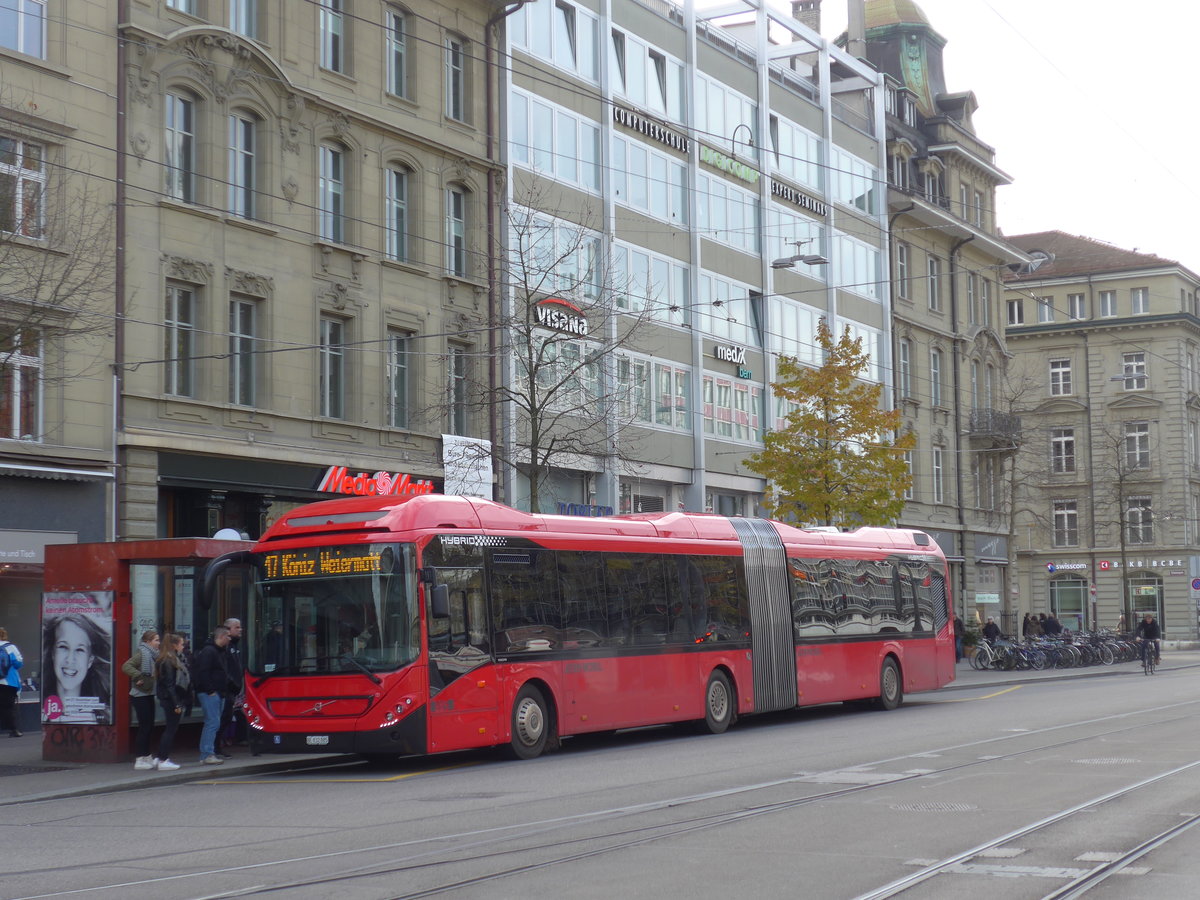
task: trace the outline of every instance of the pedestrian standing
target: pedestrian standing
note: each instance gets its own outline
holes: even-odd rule
[[[182,657],[185,640],[181,634],[172,633],[167,635],[156,662],[156,696],[164,713],[165,725],[159,744],[157,770],[164,771],[179,769],[179,765],[170,759],[174,739],[182,716],[192,705],[192,691],[188,669]]]
[[[202,764],[211,765],[221,764],[224,760],[216,754],[215,741],[220,725],[224,696],[228,691],[230,682],[227,647],[229,642],[229,629],[223,625],[215,627],[212,637],[196,655],[193,664],[192,683],[204,715],[204,722],[200,742],[200,760]]]
[[[232,758],[229,749],[239,740],[239,725],[243,731],[241,737],[244,737],[244,720],[239,714],[239,710],[243,679],[244,667],[241,643],[242,624],[239,619],[231,617],[223,623],[229,630],[230,639],[227,649],[227,662],[230,679],[229,689],[224,693],[221,721],[215,745],[217,755],[224,759]]]
[[[0,730],[7,730],[11,737],[21,737],[22,733],[19,729],[16,716],[18,699],[21,688],[19,672],[23,665],[23,658],[16,645],[8,641],[8,634],[6,628],[0,627],[0,666]]]
[[[955,640],[956,662],[963,660],[963,643],[965,631],[965,626],[960,617],[956,613],[951,613],[953,619],[953,623]]]
[[[132,657],[122,664],[121,671],[131,678],[130,697],[137,724],[135,743],[136,758],[134,768],[140,770],[155,769],[159,760],[150,755],[150,746],[155,718],[155,664],[161,644],[160,637],[155,630],[146,630],[141,636],[140,642]]]

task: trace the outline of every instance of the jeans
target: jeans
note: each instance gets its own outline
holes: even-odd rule
[[[204,725],[201,735],[199,749],[201,760],[215,754],[215,739],[219,728],[223,703],[223,696],[218,693],[199,693],[198,697],[201,708],[204,714]]]

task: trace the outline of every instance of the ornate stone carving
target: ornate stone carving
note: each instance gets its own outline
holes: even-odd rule
[[[300,187],[294,176],[289,175],[281,182],[281,189],[290,210],[299,192]]]
[[[287,96],[280,132],[281,136],[281,146],[284,151],[299,155],[300,145],[298,138],[300,131],[300,121],[306,109],[306,102],[303,96],[294,93]]]
[[[211,281],[213,273],[213,266],[208,263],[195,259],[163,254],[162,258],[164,269],[167,277],[198,284],[207,284]]]
[[[129,136],[130,150],[137,159],[139,168],[149,150],[150,140],[142,131]]]
[[[336,282],[325,287],[319,294],[319,299],[324,303],[339,311],[341,311],[345,309],[350,299],[350,290],[349,286],[341,282]]]
[[[259,74],[254,70],[255,54],[249,45],[236,36],[229,34],[200,34],[191,36],[182,41],[180,46],[184,57],[192,63],[200,74],[200,78],[219,102],[224,103],[234,94],[242,90],[244,85],[259,80]],[[218,64],[213,60],[214,51],[221,51],[233,58]]]
[[[330,124],[335,136],[344,141],[349,134],[351,129],[351,124],[348,116],[344,113],[340,111],[332,111],[329,116]]]
[[[274,289],[274,281],[272,277],[237,269],[226,267],[225,274],[232,292],[264,298],[273,297]]]

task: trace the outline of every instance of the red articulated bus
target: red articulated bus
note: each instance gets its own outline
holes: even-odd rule
[[[371,754],[425,754],[506,744],[518,758],[534,758],[566,736],[694,719],[720,734],[742,715],[837,701],[871,700],[887,710],[901,704],[905,692],[935,689],[953,679],[955,659],[945,559],[936,543],[921,531],[864,527],[849,533],[800,529],[773,521],[706,514],[661,513],[595,518],[527,514],[490,501],[463,497],[426,495],[334,500],[297,508],[274,525],[252,549],[210,563],[203,592],[211,598],[221,572],[234,563],[249,563],[255,585],[245,609],[245,713],[254,752],[337,752]]]

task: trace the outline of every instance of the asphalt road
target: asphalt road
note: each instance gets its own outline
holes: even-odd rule
[[[568,742],[561,752],[530,762],[502,762],[493,753],[465,754],[374,767],[351,761],[340,767],[233,777],[29,804],[5,810],[0,826],[0,897],[179,898],[250,897],[658,898],[801,897],[1034,898],[1080,896],[1063,890],[1075,884],[1090,897],[1184,897],[1200,895],[1200,670],[1184,669],[1153,676],[996,685],[910,697],[893,713],[830,707],[745,720],[724,736],[701,735],[682,729],[652,729]]]

